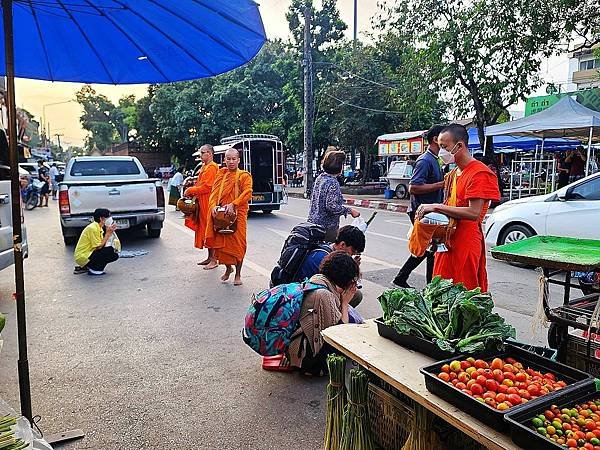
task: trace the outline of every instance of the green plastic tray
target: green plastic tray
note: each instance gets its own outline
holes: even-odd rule
[[[495,247],[491,251],[492,256],[496,259],[545,268],[575,271],[591,271],[600,269],[600,240],[582,239],[551,236],[535,236],[527,239]]]

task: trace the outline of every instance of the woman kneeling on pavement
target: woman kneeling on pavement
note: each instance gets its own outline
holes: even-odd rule
[[[320,266],[320,272],[309,279],[312,283],[324,285],[327,289],[318,289],[307,293],[304,297],[300,315],[300,327],[294,334],[288,348],[287,358],[292,366],[299,368],[301,372],[310,375],[323,375],[327,372],[326,363],[326,355],[334,352],[333,348],[324,342],[320,332],[331,326],[349,322],[349,302],[355,296],[360,273],[358,264],[350,255],[342,251],[335,251],[324,258]]]

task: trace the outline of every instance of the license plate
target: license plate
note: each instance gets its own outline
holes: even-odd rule
[[[265,196],[263,195],[252,195],[252,201],[263,201],[265,200]]]
[[[118,229],[124,229],[129,228],[129,220],[127,219],[115,219],[114,221],[116,224]]]

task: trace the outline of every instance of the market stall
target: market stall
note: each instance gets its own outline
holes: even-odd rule
[[[371,449],[370,438],[383,449],[419,450],[424,449],[545,449],[560,448],[600,450],[600,389],[593,377],[585,371],[556,361],[554,350],[526,345],[515,341],[515,329],[493,310],[494,304],[490,293],[483,293],[478,289],[468,290],[463,286],[437,277],[421,291],[410,288],[399,288],[386,291],[379,297],[383,316],[360,325],[352,324],[337,325],[323,331],[324,340],[340,353],[361,367],[370,377],[368,405],[371,435],[361,440],[366,444],[353,447],[358,450]],[[339,372],[335,386],[341,390]],[[324,449],[346,448],[326,445]],[[347,424],[341,434],[348,434]],[[332,422],[328,416],[328,431]]]

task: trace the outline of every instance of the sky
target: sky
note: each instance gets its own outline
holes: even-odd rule
[[[61,145],[65,147],[72,145],[82,145],[87,133],[81,127],[79,121],[81,110],[79,106],[74,100],[76,91],[80,89],[83,84],[75,83],[66,83],[16,79],[16,97],[17,105],[26,109],[30,112],[41,122],[44,111],[50,135],[60,134]],[[292,0],[259,0],[261,13],[268,38],[279,38],[286,39],[289,34],[285,14]],[[146,85],[135,85],[117,86],[93,84],[96,91],[107,96],[111,100],[116,103],[122,96],[133,93],[138,98],[144,96],[146,92]],[[371,18],[377,11],[377,0],[358,0],[358,28],[359,38],[364,38],[371,28]],[[544,77],[560,82],[567,80],[568,64],[560,62],[567,60],[558,58],[548,62],[544,68],[543,72]],[[337,4],[342,18],[348,25],[348,37],[352,36],[353,12],[353,0],[338,0]]]

